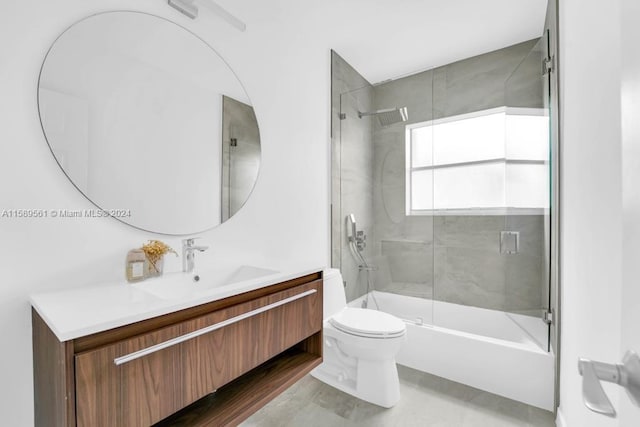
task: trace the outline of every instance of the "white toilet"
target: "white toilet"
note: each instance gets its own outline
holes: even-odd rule
[[[329,269],[324,271],[323,306],[324,321],[323,326],[323,363],[311,373],[316,378],[336,388],[368,402],[387,408],[394,406],[400,400],[399,383],[395,357],[405,339],[406,327],[403,321],[389,314],[375,310],[347,307],[342,277],[338,269]]]

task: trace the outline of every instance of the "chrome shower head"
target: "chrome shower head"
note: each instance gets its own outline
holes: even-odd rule
[[[408,114],[407,107],[396,107],[398,108],[386,109],[380,110],[372,112],[358,112],[359,119],[365,116],[377,116],[381,126],[388,126],[396,123],[405,122],[408,120]]]

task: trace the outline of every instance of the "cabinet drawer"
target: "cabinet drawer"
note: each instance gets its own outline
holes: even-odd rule
[[[224,385],[320,330],[322,325],[322,283],[318,280],[214,312],[142,335],[93,350],[77,354],[75,358],[77,419],[77,426],[147,426],[157,422]]]

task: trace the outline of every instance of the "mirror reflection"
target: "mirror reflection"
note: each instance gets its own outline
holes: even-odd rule
[[[57,161],[76,188],[101,209],[124,211],[118,219],[137,228],[165,234],[191,234],[209,229],[228,219],[240,209],[249,196],[257,179],[260,162],[260,136],[256,117],[249,98],[237,77],[221,57],[208,45],[189,31],[165,19],[137,12],[110,12],[92,16],[73,25],[55,41],[44,61],[39,82],[39,110],[45,136]]]

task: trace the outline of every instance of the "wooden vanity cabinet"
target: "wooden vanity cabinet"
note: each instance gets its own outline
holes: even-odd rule
[[[33,310],[35,405],[37,426],[119,426],[126,427],[158,425],[216,426],[237,425],[320,363],[322,344],[322,274],[318,273],[119,328],[61,343]]]

